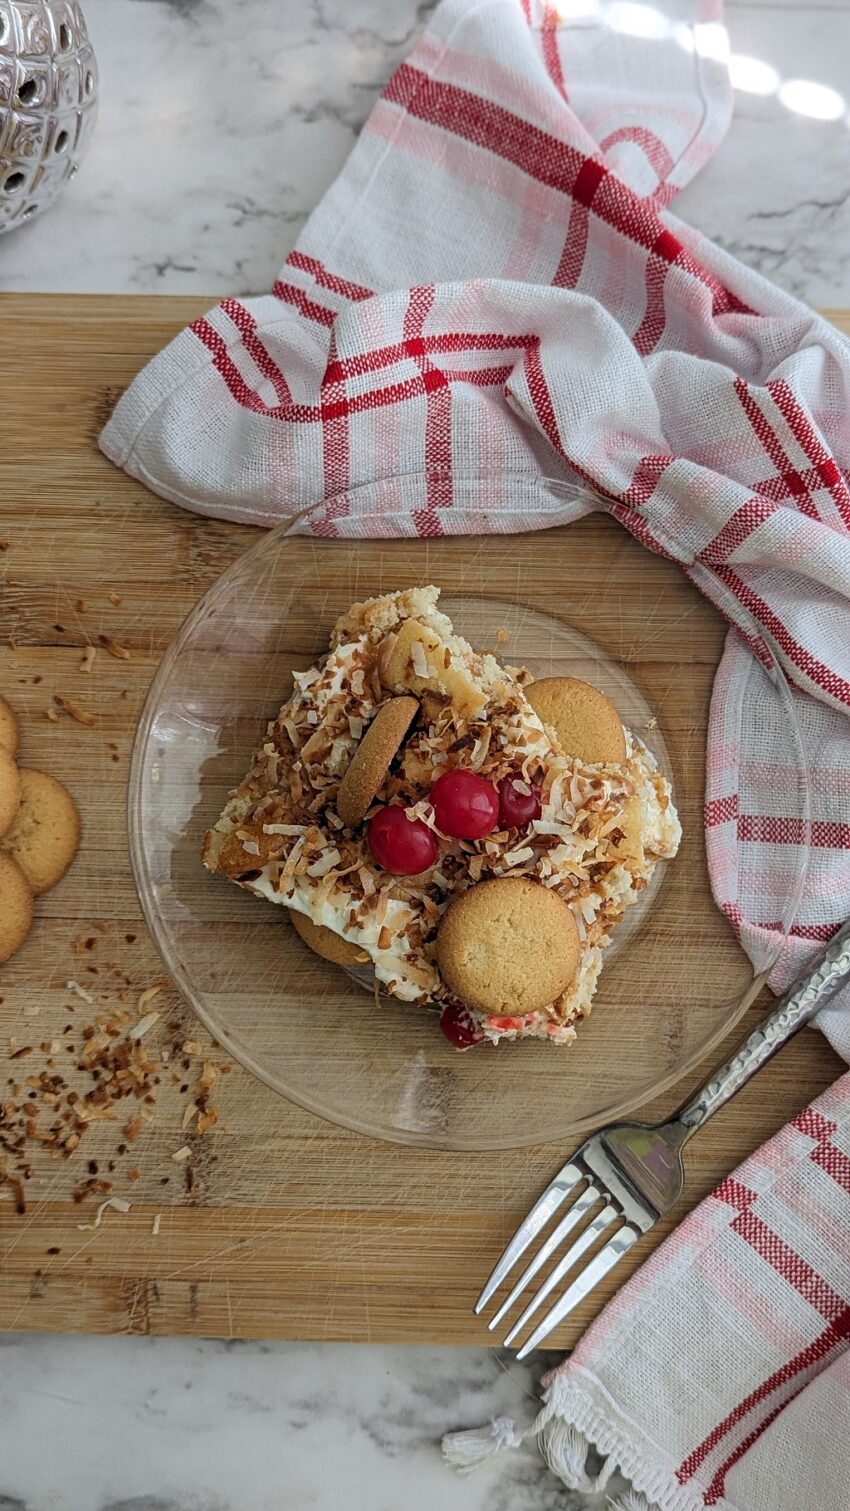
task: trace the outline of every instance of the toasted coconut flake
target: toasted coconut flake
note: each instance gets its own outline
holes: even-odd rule
[[[183,1163],[191,1157],[192,1151],[190,1145],[185,1145],[170,1155],[171,1160],[176,1163]]]
[[[202,1135],[218,1122],[218,1114],[215,1108],[208,1108],[201,1113],[198,1120],[197,1131],[199,1135]]]
[[[191,1123],[198,1113],[198,1109],[193,1103],[189,1103],[184,1111],[181,1123],[181,1131],[185,1131]]]
[[[306,723],[310,726],[316,726],[319,722],[319,714],[317,710],[311,708],[306,715]]]
[[[263,824],[262,829],[263,833],[270,835],[280,835],[293,837],[306,834],[306,826],[298,824],[273,824]]]
[[[52,722],[59,722],[59,716],[55,708],[49,706],[45,711],[46,718]]]
[[[258,843],[253,840],[242,840],[242,848],[245,853],[251,856],[256,857],[260,855],[260,848]]]
[[[307,875],[318,879],[326,875],[337,866],[341,859],[339,849],[331,848],[310,864],[307,868]]]
[[[183,1043],[182,1048],[183,1053],[190,1056],[196,1056],[202,1053],[202,1046],[196,1041],[192,1040],[188,1040]]]
[[[89,1005],[94,1005],[94,999],[92,995],[77,982],[73,979],[66,982],[66,989],[73,993]]]
[[[155,1237],[159,1235],[161,1222],[161,1214],[156,1214],[153,1219],[151,1231],[151,1235]]]
[[[90,644],[85,647],[79,668],[81,672],[89,674],[92,669],[96,655],[96,651],[94,646]]]
[[[364,723],[363,719],[349,714],[348,718],[349,732],[353,740],[359,741],[363,733]]]
[[[78,1231],[94,1231],[100,1227],[106,1211],[111,1208],[121,1213],[128,1213],[131,1209],[131,1203],[119,1197],[110,1196],[98,1205],[95,1219],[93,1223],[77,1224]]]
[[[371,872],[368,867],[364,865],[360,865],[357,869],[359,879],[363,888],[364,898],[371,898],[377,889],[375,882]]]
[[[363,697],[365,690],[364,670],[358,668],[352,674],[350,681],[351,690],[358,699]]]
[[[535,852],[532,847],[525,846],[505,854],[504,859],[505,865],[511,868],[524,864],[530,860],[533,860]]]
[[[59,710],[66,713],[77,722],[90,727],[97,724],[97,717],[69,698],[56,694],[54,698],[54,703]]]
[[[161,1018],[161,1013],[156,1010],[147,1014],[138,1021],[129,1031],[127,1036],[130,1041],[139,1041]]]
[[[162,984],[158,984],[150,987],[143,991],[140,995],[137,1002],[137,1009],[139,1013],[143,1013],[149,1004],[164,989]]]
[[[424,647],[420,640],[414,640],[411,647],[411,660],[414,672],[419,678],[428,679],[431,675],[429,666]]]
[[[108,653],[117,659],[126,661],[131,659],[131,654],[129,650],[117,642],[111,637],[104,634],[99,635],[99,642]]]

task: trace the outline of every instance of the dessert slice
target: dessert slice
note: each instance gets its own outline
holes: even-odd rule
[[[554,726],[543,722],[528,698],[529,673],[502,667],[493,655],[475,653],[437,608],[438,589],[428,586],[356,603],[334,626],[328,653],[317,665],[294,675],[294,691],[269,727],[249,770],[204,841],[203,862],[211,870],[329,930],[367,956],[382,987],[401,1000],[439,1007],[452,1042],[537,1037],[564,1044],[575,1037],[574,1024],[590,1010],[605,945],[617,920],[645,886],[659,858],[674,855],[681,835],[668,783],[641,742],[624,730],[624,758],[593,765],[564,749]],[[461,1004],[440,970],[439,926],[451,903],[470,889],[499,878],[516,878],[551,891],[570,913],[562,944],[570,970],[539,973],[558,984],[552,1001],[494,1003],[475,991]],[[547,907],[544,953],[553,951],[552,917],[567,916]]]

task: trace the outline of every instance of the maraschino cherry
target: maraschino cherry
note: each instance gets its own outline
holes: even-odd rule
[[[384,870],[396,875],[416,875],[431,868],[437,860],[438,847],[433,833],[421,820],[409,817],[405,808],[398,805],[391,805],[381,809],[371,820],[368,829],[368,845],[374,859]]]
[[[466,769],[458,769],[445,772],[439,777],[431,789],[429,796],[434,807],[437,826],[444,835],[465,839],[479,839],[492,832],[497,826],[499,818],[499,798],[493,786],[482,777]]]
[[[530,792],[522,792],[517,785],[520,779],[508,774],[498,782],[499,804],[499,827],[503,829],[524,828],[541,816],[541,795],[539,789],[532,786]],[[523,783],[526,788],[531,784]]]
[[[477,1026],[468,1009],[459,1001],[451,1001],[443,1008],[440,1019],[440,1028],[447,1040],[458,1050],[465,1050],[478,1044],[486,1042],[486,1037]]]

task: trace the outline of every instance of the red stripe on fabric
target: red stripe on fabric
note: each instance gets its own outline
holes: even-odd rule
[[[726,1177],[711,1194],[713,1198],[733,1207],[740,1212],[747,1210],[757,1199],[757,1194],[732,1177]]]
[[[358,302],[375,296],[373,291],[330,272],[321,261],[295,249],[286,259],[287,264],[309,273],[319,285],[354,302]]]
[[[557,269],[553,278],[553,286],[575,289],[582,272],[587,249],[589,229],[589,211],[585,205],[573,201],[570,207],[568,227]]]
[[[448,332],[413,338],[338,360],[328,372],[328,378],[334,380],[361,375],[393,365],[407,358],[435,354],[446,354],[483,351],[522,350],[538,338],[530,335],[513,337],[498,333],[472,333],[468,334]]]
[[[531,23],[531,0],[520,0],[520,5],[526,22],[530,27]]]
[[[755,497],[748,500],[733,513],[719,532],[698,554],[700,559],[710,565],[721,565],[780,507],[777,503],[763,498]]]
[[[775,474],[759,483],[754,491],[764,497],[780,502],[784,502],[796,496],[795,491],[801,481],[808,491],[814,491],[829,484],[822,472],[826,471],[828,475],[831,470],[824,465],[823,469],[815,466],[801,470],[793,470],[789,473]],[[836,467],[843,484],[845,480],[840,468]]]
[[[850,491],[834,459],[818,436],[809,417],[799,404],[793,392],[785,380],[771,380],[765,385],[797,442],[814,466],[821,484],[828,488],[844,523],[850,528]]]
[[[809,1158],[825,1171],[843,1190],[850,1192],[850,1158],[832,1143],[826,1141],[818,1145]]]
[[[451,504],[453,495],[451,471],[451,400],[445,375],[440,369],[432,365],[425,353],[424,338],[424,322],[435,301],[435,289],[431,284],[410,289],[403,325],[403,334],[408,352],[419,365],[427,397],[424,442],[426,473],[426,507],[413,511],[413,522],[418,535],[425,538],[438,538],[443,532],[439,511]]]
[[[311,300],[304,291],[293,285],[277,280],[272,287],[272,294],[278,299],[293,306],[306,318],[329,328],[333,325],[336,319],[336,312]]]
[[[648,502],[655,490],[662,475],[676,459],[673,455],[663,455],[641,457],[634,472],[630,486],[622,495],[622,503],[638,507]]]
[[[773,428],[751,393],[745,380],[737,375],[734,381],[734,390],[755,435],[778,472],[786,479],[789,491],[796,500],[798,509],[809,517],[819,519],[819,513],[801,474],[793,466],[791,460]]]
[[[740,578],[734,570],[726,566],[719,566],[714,569],[716,574],[743,604],[774,637],[781,648],[801,673],[831,696],[846,704],[850,704],[850,684],[822,662],[809,650],[798,643],[764,600]]]
[[[624,125],[611,133],[600,142],[600,150],[607,154],[612,147],[625,140],[636,145],[641,149],[658,177],[659,185],[663,184],[674,165],[674,160],[662,140],[645,127],[640,125]]]
[[[322,380],[320,395],[323,414],[322,431],[324,498],[347,488],[350,480],[349,470],[350,458],[348,412],[328,416],[328,407],[346,399],[344,381],[329,379],[327,370]],[[328,355],[329,371],[337,366],[335,338],[331,331]]]
[[[724,902],[722,905],[722,911],[729,921],[736,937],[740,939],[741,930],[743,922],[743,915],[739,905],[733,902]]]
[[[803,1134],[816,1140],[824,1140],[830,1138],[837,1130],[838,1125],[828,1119],[811,1107],[806,1107],[791,1120],[791,1126]]]
[[[808,822],[796,817],[781,817],[766,815],[740,814],[738,822],[738,839],[757,843],[802,845],[809,844],[814,848],[837,849],[850,849],[850,824],[815,820]]]
[[[707,829],[738,819],[739,803],[738,793],[707,801],[704,808],[704,825]]]
[[[640,355],[647,356],[654,350],[663,335],[666,323],[666,311],[664,297],[665,286],[670,264],[659,257],[655,251],[648,256],[645,272],[646,286],[646,303],[644,315],[632,340],[635,348]]]
[[[545,434],[560,455],[564,455],[553,405],[544,374],[540,358],[539,343],[526,350],[523,364],[530,395],[536,414]]]
[[[541,31],[542,52],[545,65],[550,78],[563,99],[568,99],[558,45],[559,14],[556,7],[546,3],[544,8]]]
[[[224,380],[233,398],[243,407],[251,411],[276,418],[284,418],[298,422],[312,421],[319,418],[319,411],[312,406],[287,403],[276,406],[268,406],[246,382],[230,355],[225,340],[209,323],[205,318],[201,317],[190,325],[189,329],[211,353],[213,364]]]
[[[732,1230],[741,1238],[805,1300],[828,1321],[834,1321],[846,1308],[846,1302],[791,1246],[770,1228],[752,1209],[748,1208],[737,1216],[731,1224]]]
[[[715,1473],[704,1493],[704,1506],[714,1506],[725,1492],[725,1480],[728,1473],[779,1416],[782,1412],[801,1392],[805,1387],[805,1381],[799,1388],[788,1395],[784,1400],[777,1404],[734,1450],[729,1455]]]
[[[622,495],[622,503],[639,507],[648,502],[655,490],[662,475],[676,459],[673,455],[662,455],[641,457],[634,472],[630,486]]]
[[[234,298],[224,298],[220,306],[242,336],[243,344],[261,372],[272,383],[279,401],[284,403],[291,400],[291,394],[284,373],[274,361],[259,336],[256,321],[246,307]]]
[[[676,1479],[683,1484],[689,1480],[713,1449],[731,1429],[772,1393],[821,1361],[830,1351],[850,1337],[850,1308],[846,1308],[822,1333],[795,1356],[789,1360],[737,1404],[733,1409],[684,1460],[676,1472]]]
[[[456,85],[434,80],[409,63],[403,63],[387,84],[383,99],[404,109],[415,118],[453,134],[495,154],[534,179],[589,206],[617,231],[665,260],[676,260],[677,266],[711,290],[713,297],[713,313],[755,313],[688,254],[663,226],[654,207],[617,179],[605,166],[564,141],[494,103]],[[671,241],[677,249],[673,258]]]

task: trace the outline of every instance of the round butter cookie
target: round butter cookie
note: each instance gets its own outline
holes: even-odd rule
[[[365,732],[340,783],[336,805],[337,813],[347,827],[354,827],[360,824],[387,776],[390,765],[418,711],[418,700],[411,696],[399,696],[383,702]]]
[[[76,806],[68,791],[58,780],[44,772],[24,768],[20,770],[21,792],[20,806],[9,830],[2,841],[2,847],[18,864],[34,893],[38,895],[52,888],[66,872],[77,851],[80,835],[80,821]]]
[[[22,871],[8,855],[0,853],[0,964],[8,960],[21,946],[29,933],[33,916],[33,896],[32,891]]]
[[[17,718],[13,710],[7,701],[0,696],[0,748],[5,748],[13,757],[17,753],[19,741],[19,727]]]
[[[306,945],[315,953],[327,961],[340,966],[349,966],[368,963],[369,957],[367,953],[328,927],[318,925],[306,916],[292,909],[290,915],[294,929]]]
[[[437,937],[437,963],[444,982],[461,1001],[483,1013],[516,1016],[540,1010],[553,1002],[569,987],[577,972],[580,956],[578,929],[569,906],[551,890],[532,879],[503,877],[482,882],[456,897],[442,917]]]
[[[21,777],[13,756],[8,749],[0,746],[0,836],[5,835],[12,825],[19,808],[21,797]]]
[[[569,677],[550,677],[530,684],[525,690],[526,697],[543,724],[553,728],[565,754],[576,757],[586,764],[618,763],[626,760],[626,744],[624,730],[615,706],[606,695],[587,682]]]

